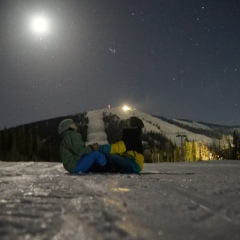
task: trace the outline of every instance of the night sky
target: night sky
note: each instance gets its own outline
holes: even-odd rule
[[[0,7],[0,128],[14,126],[40,120],[97,109],[120,106],[128,104],[142,111],[160,116],[231,125],[240,123],[240,0],[234,0],[52,0],[45,1],[23,0],[7,1],[1,0]],[[43,16],[42,23],[33,28],[32,24],[36,16]]]

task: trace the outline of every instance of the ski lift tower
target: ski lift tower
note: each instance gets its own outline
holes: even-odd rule
[[[176,137],[180,137],[181,139],[181,161],[185,161],[184,153],[183,138],[186,138],[187,137],[186,133],[182,132],[178,132]]]

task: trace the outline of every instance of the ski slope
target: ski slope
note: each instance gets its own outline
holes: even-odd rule
[[[87,113],[87,116],[89,121],[88,125],[87,144],[91,144],[97,142],[100,144],[104,144],[107,143],[107,136],[105,132],[105,129],[103,119],[103,110],[94,110],[96,111],[91,111]]]
[[[105,112],[105,114],[113,114],[117,115],[120,119],[124,120],[132,116],[135,116],[143,120],[144,126],[144,132],[155,132],[164,135],[174,143],[178,145],[179,146],[181,145],[181,141],[180,137],[177,137],[178,133],[180,133],[184,132],[187,136],[187,138],[191,141],[195,140],[196,141],[201,141],[206,143],[207,144],[211,144],[213,143],[213,139],[201,134],[199,134],[193,133],[183,128],[181,128],[173,124],[168,123],[163,120],[141,111],[135,110],[123,111],[123,109],[119,107],[117,108],[112,108],[108,109],[96,110],[92,112],[93,113],[89,112],[87,113],[94,118],[100,118],[102,113]],[[201,124],[201,126],[199,123],[198,128],[202,128],[205,129],[208,127]],[[93,118],[92,122],[95,120]],[[99,121],[101,120],[96,120]]]

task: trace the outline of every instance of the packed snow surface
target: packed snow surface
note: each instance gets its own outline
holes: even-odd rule
[[[223,239],[240,240],[240,161],[213,161],[209,162],[145,164],[142,174],[80,174],[70,175],[63,168],[61,163],[11,162],[0,162],[0,232],[1,240],[24,239],[50,239],[57,240],[62,239],[101,240],[105,239],[124,240],[135,239],[140,240],[153,239],[180,240],[193,239],[198,240],[207,239]]]

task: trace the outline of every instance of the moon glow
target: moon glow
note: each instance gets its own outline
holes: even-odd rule
[[[49,23],[47,18],[43,16],[36,16],[32,18],[31,23],[31,30],[36,34],[40,35],[44,35],[48,33],[49,31]]]

